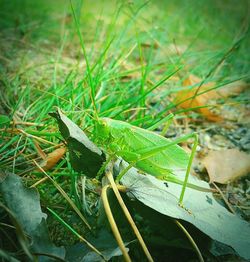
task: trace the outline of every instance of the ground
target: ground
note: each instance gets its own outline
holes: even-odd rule
[[[73,233],[71,237],[61,224],[45,208],[50,208],[57,211],[62,218],[79,232],[84,234],[86,230],[69,204],[39,169],[36,164],[44,168],[80,207],[82,203],[81,194],[82,177],[72,169],[67,152],[54,150],[65,145],[56,123],[49,113],[59,107],[92,138],[93,119],[98,115],[126,121],[146,129],[160,121],[170,113],[174,113],[175,117],[168,130],[164,121],[155,131],[171,139],[196,131],[199,136],[199,143],[193,167],[193,174],[207,181],[215,182],[221,191],[217,196],[227,208],[249,221],[249,162],[250,141],[249,124],[249,45],[249,1],[241,1],[240,5],[232,1],[223,2],[214,0],[190,1],[101,1],[28,1],[1,1],[0,36],[0,102],[1,127],[0,148],[0,169],[17,174],[21,177],[26,186],[35,185],[40,195],[42,210],[49,214],[48,225],[53,242],[59,245],[68,245],[76,242],[77,238]],[[229,171],[210,165],[214,160],[213,151],[233,149],[237,151],[227,163],[227,168],[236,170],[227,177]],[[92,212],[96,215],[101,188],[100,182],[93,180],[87,182],[87,200]],[[223,183],[213,176],[211,169],[223,173]],[[189,152],[192,143],[189,141],[181,145]]]

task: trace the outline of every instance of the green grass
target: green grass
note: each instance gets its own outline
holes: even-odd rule
[[[72,1],[72,7],[69,1],[5,1],[1,0],[0,39],[0,68],[1,114],[7,114],[13,121],[36,123],[38,126],[28,126],[22,123],[16,126],[27,133],[14,133],[9,126],[1,129],[0,146],[0,167],[22,175],[30,186],[44,176],[38,170],[31,174],[24,171],[35,166],[31,159],[39,159],[34,144],[34,138],[27,135],[29,134],[46,140],[38,143],[47,153],[53,150],[51,143],[58,144],[60,136],[55,122],[48,114],[56,106],[62,108],[70,118],[84,129],[92,125],[92,117],[97,114],[127,121],[148,128],[171,112],[178,112],[170,96],[182,88],[182,81],[192,73],[208,81],[216,81],[219,86],[238,79],[249,80],[250,61],[247,1],[241,1],[240,5],[233,1],[193,1],[102,1]],[[74,172],[65,160],[53,170],[48,171],[73,199],[77,200],[76,190],[70,181],[70,177]],[[43,205],[49,208],[59,205],[58,211],[61,216],[66,216],[69,207],[64,211],[60,211],[60,204],[65,204],[51,183],[47,181],[38,187]],[[237,103],[248,103],[243,96]],[[185,50],[178,54],[176,48]],[[178,80],[172,80],[172,76],[178,76]]]

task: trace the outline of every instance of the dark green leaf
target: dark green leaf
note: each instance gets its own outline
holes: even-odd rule
[[[50,113],[51,116],[55,117],[58,123],[60,131],[64,139],[66,140],[69,151],[71,166],[78,172],[82,172],[89,177],[95,177],[100,168],[105,160],[105,157],[103,153],[86,135],[78,126],[62,113],[59,107],[55,113]]]
[[[11,210],[1,203],[0,204],[0,208],[4,210],[8,215],[11,220],[12,223],[15,228],[17,238],[19,242],[22,249],[29,260],[33,260],[34,258],[30,252],[29,242],[27,238],[23,229],[20,224]],[[10,261],[14,261],[15,259],[16,258],[12,258],[7,252],[2,251],[2,255],[6,260]],[[8,242],[6,238],[5,243],[6,244],[8,245],[6,246],[11,246],[11,243],[6,243],[7,242]],[[4,212],[1,212],[1,216],[3,219],[4,215]],[[9,231],[8,234],[11,238],[11,234]],[[6,222],[2,220],[1,218],[1,222]],[[0,256],[1,258],[1,253]],[[10,256],[9,258],[7,257]]]
[[[55,246],[51,241],[48,234],[48,230],[45,221],[47,215],[43,213],[40,206],[39,195],[35,189],[28,188],[24,187],[22,183],[21,178],[14,174],[7,172],[0,171],[0,191],[7,206],[9,208],[24,231],[28,234],[31,239],[31,248],[34,253],[43,253],[62,258],[64,257],[65,252],[64,248],[60,248]],[[42,256],[39,261],[50,261],[46,256]]]

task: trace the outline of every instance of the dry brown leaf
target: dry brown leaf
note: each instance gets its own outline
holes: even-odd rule
[[[219,99],[217,98],[226,97],[238,94],[248,87],[249,85],[243,81],[239,80],[226,85],[221,87],[217,89],[214,89],[200,95],[198,95],[193,98],[192,97],[197,93],[205,91],[215,87],[215,82],[211,82],[204,84],[200,87],[198,86],[189,90],[179,91],[176,96],[176,102],[178,103],[189,98],[190,99],[181,103],[179,107],[186,109],[193,107],[197,107],[204,106],[211,103],[208,101]],[[223,117],[222,115],[217,115],[212,112],[209,108],[204,107],[196,110],[210,121],[218,122],[222,121]],[[191,75],[183,81],[183,86],[189,86],[200,83],[203,81],[195,75]]]
[[[49,170],[54,167],[59,160],[63,157],[66,151],[66,149],[65,147],[61,147],[61,148],[56,149],[52,152],[47,155],[45,159],[42,163],[41,166],[45,171]]]
[[[210,178],[210,182],[217,182],[223,184],[225,184],[236,179],[248,174],[250,171],[250,155],[236,149],[225,149],[227,150],[214,151],[210,151],[207,156],[203,159],[203,163],[206,168]]]
[[[196,93],[199,86],[190,90],[179,91],[176,96],[176,102],[178,103],[189,98],[191,98],[188,100],[183,102],[178,106],[185,109],[188,109],[192,107],[196,107],[205,106],[207,105],[209,100],[212,99],[217,98],[218,96],[217,92],[215,90],[211,90],[203,94],[195,96],[196,97],[192,98]],[[222,121],[221,117],[215,114],[209,109],[205,107],[203,108],[198,108],[197,111],[201,113],[206,118],[211,121],[217,122]],[[192,75],[191,75],[183,81],[183,86],[190,86],[196,84],[201,83],[202,80],[196,76]],[[199,92],[203,92],[203,91],[211,89],[215,84],[214,82],[210,82],[205,84],[204,84],[200,87]]]

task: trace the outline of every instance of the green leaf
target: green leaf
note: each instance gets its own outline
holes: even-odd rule
[[[86,135],[78,126],[62,113],[59,107],[55,113],[50,113],[51,116],[55,117],[58,123],[60,131],[64,139],[66,140],[69,151],[70,161],[72,166],[77,172],[81,172],[90,177],[95,177],[102,165],[105,160],[105,157],[102,151],[91,141],[89,139]]]
[[[140,201],[149,207],[161,213],[170,217],[186,221],[192,224],[208,236],[215,240],[223,243],[231,247],[242,257],[246,259],[250,259],[250,237],[250,227],[249,223],[231,213],[217,202],[211,193],[195,190],[191,188],[186,188],[186,192],[184,198],[184,208],[179,206],[178,204],[182,186],[174,183],[161,181],[152,176],[140,174],[136,168],[131,168],[121,180],[122,184],[128,187],[128,194]],[[190,176],[190,182],[204,188],[209,188],[208,183],[201,181]],[[122,165],[123,169],[128,164],[124,162],[117,164],[119,170]]]
[[[64,248],[60,247],[56,247],[51,241],[49,237],[47,226],[45,221],[47,216],[41,209],[38,192],[33,188],[26,188],[23,184],[20,177],[12,173],[6,172],[0,170],[0,191],[7,206],[11,211],[22,228],[31,238],[31,248],[34,253],[42,253],[61,258],[63,258],[65,254]],[[40,257],[40,261],[49,261],[49,259],[45,256]]]

